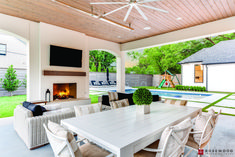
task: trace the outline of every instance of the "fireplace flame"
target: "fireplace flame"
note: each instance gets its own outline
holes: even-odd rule
[[[61,97],[66,96],[68,96],[70,93],[68,89],[64,89],[66,90],[59,92],[59,94]]]

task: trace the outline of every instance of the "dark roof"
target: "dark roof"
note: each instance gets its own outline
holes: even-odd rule
[[[185,59],[178,63],[179,64],[189,63],[198,62],[202,62],[202,64],[218,64],[231,63],[235,63],[235,40],[228,40],[226,41],[222,41],[212,47],[208,48],[205,48],[199,51]]]

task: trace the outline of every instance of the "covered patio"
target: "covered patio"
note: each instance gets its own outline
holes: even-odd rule
[[[0,32],[14,36],[21,40],[27,42],[28,49],[27,96],[27,101],[45,101],[48,92],[53,93],[54,88],[54,84],[67,83],[76,83],[75,99],[89,101],[89,51],[94,50],[104,50],[116,56],[117,73],[116,78],[118,92],[125,92],[125,54],[128,52],[174,43],[196,39],[205,38],[209,38],[212,36],[235,32],[235,0],[208,0],[202,1],[188,0],[184,1],[172,0],[155,0],[119,1],[115,0],[110,3],[94,4],[101,1],[95,0],[91,2],[86,0],[77,1],[69,0],[41,0],[37,1],[19,0],[21,1],[0,1]],[[0,143],[0,156],[22,156],[26,157],[35,156],[43,156],[45,157],[54,156],[50,144],[37,149],[29,150],[24,144],[16,133],[13,127],[13,117],[0,119],[0,138],[2,139]],[[231,116],[222,115],[219,120],[211,141],[211,149],[217,150],[219,149],[227,151],[227,156],[234,156],[235,142],[230,140],[235,138],[234,127],[235,118]],[[50,61],[50,46],[52,45],[75,49],[83,51],[81,61],[83,65],[79,68],[73,67],[51,66]],[[225,153],[219,153],[214,156],[224,156]],[[191,157],[197,156],[196,152],[192,152]],[[52,93],[49,100],[53,100],[53,95]],[[117,2],[121,4],[110,4]],[[186,154],[189,149],[185,149]],[[142,4],[146,3],[147,7]]]

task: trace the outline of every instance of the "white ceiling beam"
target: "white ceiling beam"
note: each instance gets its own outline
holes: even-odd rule
[[[126,52],[141,49],[159,46],[174,43],[192,40],[208,37],[226,33],[235,32],[235,16],[234,16],[232,17],[231,17],[204,24],[199,25],[188,28],[183,29],[176,31],[171,32],[142,39],[134,41],[121,44],[121,51]]]

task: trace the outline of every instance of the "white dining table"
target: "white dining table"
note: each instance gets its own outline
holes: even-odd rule
[[[95,113],[78,117],[62,120],[61,124],[68,129],[84,137],[100,146],[116,155],[118,157],[133,157],[133,154],[139,151],[160,138],[162,132],[167,126],[174,125],[189,117],[193,118],[201,112],[201,108],[183,106],[179,106],[157,102],[153,102],[150,106],[150,114],[145,115],[136,113],[136,105],[121,108],[102,112]]]

